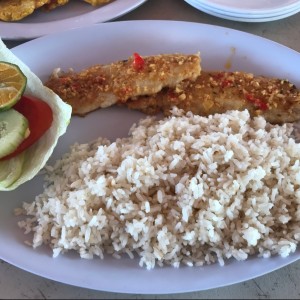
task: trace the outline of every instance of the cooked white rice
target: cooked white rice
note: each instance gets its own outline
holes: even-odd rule
[[[32,244],[34,248],[47,243],[53,250],[53,257],[70,250],[76,250],[82,258],[104,257],[106,253],[118,257],[125,253],[131,257],[138,255],[140,265],[150,269],[158,265],[168,264],[177,267],[182,264],[199,266],[216,262],[223,265],[226,259],[244,260],[255,253],[266,258],[276,253],[284,257],[295,251],[300,238],[300,145],[291,137],[292,125],[277,126],[268,124],[261,116],[251,120],[248,111],[234,111],[205,118],[173,109],[171,117],[159,121],[149,117],[132,127],[129,137],[118,139],[114,142],[101,138],[90,144],[75,144],[67,154],[53,166],[47,166],[46,182],[44,192],[31,203],[24,203],[21,213],[28,216],[18,224],[28,233],[34,232]]]

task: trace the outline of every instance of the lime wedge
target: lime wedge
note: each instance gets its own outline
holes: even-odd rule
[[[27,79],[21,70],[17,65],[5,62],[0,61],[0,111],[6,110],[10,108],[20,99],[24,92],[26,87]]]

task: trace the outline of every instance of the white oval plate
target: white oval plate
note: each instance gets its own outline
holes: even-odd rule
[[[109,21],[121,16],[135,9],[147,0],[114,0],[114,1],[97,8],[89,4],[82,1],[71,1],[66,5],[56,8],[50,12],[46,12],[41,9],[36,10],[33,14],[17,22],[6,22],[0,21],[0,35],[2,39],[7,39],[11,40],[18,39],[30,39],[70,29],[77,28],[97,23]]]
[[[80,69],[96,63],[105,63],[128,58],[134,51],[144,55],[179,52],[190,53],[201,52],[203,69],[226,69],[226,66],[231,65],[231,70],[241,70],[269,76],[275,76],[288,79],[300,86],[300,54],[281,45],[259,37],[226,28],[188,22],[162,21],[129,21],[123,22],[104,23],[40,38],[21,45],[13,49],[14,53],[27,64],[44,81],[55,67]],[[27,238],[17,226],[17,218],[13,216],[13,209],[21,206],[22,201],[33,201],[35,195],[42,191],[42,178],[38,176],[13,192],[0,192],[1,209],[0,214],[0,258],[18,267],[41,276],[72,285],[99,290],[126,293],[159,294],[187,292],[220,287],[247,280],[275,270],[293,262],[300,258],[300,249],[286,259],[277,256],[267,259],[255,257],[243,262],[228,261],[223,268],[217,264],[209,265],[201,268],[181,267],[177,269],[170,267],[157,268],[150,271],[139,267],[137,259],[132,260],[126,257],[119,260],[107,256],[104,260],[97,259],[91,260],[80,259],[78,254],[70,253],[52,259],[52,251],[45,246],[34,250],[23,243]],[[84,118],[73,117],[67,132],[60,140],[51,159],[52,162],[68,150],[68,146],[76,142],[87,142],[99,136],[107,137],[113,139],[126,136],[130,126],[144,116],[142,113],[131,111],[118,107],[114,107],[97,111]]]

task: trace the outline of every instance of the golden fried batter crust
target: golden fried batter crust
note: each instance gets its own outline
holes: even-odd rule
[[[298,121],[300,118],[300,92],[295,86],[286,80],[264,77],[242,72],[208,72],[202,71],[200,76],[193,82],[187,80],[180,83],[174,88],[168,88],[155,95],[147,97],[140,97],[135,101],[129,101],[125,104],[130,108],[139,110],[149,114],[154,114],[161,111],[168,115],[171,107],[176,106],[186,111],[191,111],[195,114],[206,116],[216,113],[222,113],[228,110],[241,110],[248,109],[252,116],[263,115],[268,122],[275,123],[285,123]]]
[[[41,7],[46,11],[50,11],[60,6],[67,4],[70,0],[0,0],[0,21],[18,21],[30,15],[37,9]],[[111,0],[83,0],[93,6],[99,6],[113,1]]]
[[[93,110],[110,106],[119,102],[125,102],[130,99],[143,95],[147,95],[156,93],[166,86],[175,86],[181,81],[185,79],[195,80],[199,75],[201,70],[200,65],[200,54],[189,55],[179,54],[166,54],[162,55],[148,56],[141,58],[143,64],[137,68],[135,57],[130,57],[128,60],[120,61],[107,65],[96,65],[77,73],[73,72],[57,74],[53,74],[45,84],[56,93],[65,101],[71,105],[73,109],[73,114],[84,115]]]
[[[28,0],[24,1],[20,0],[1,0],[0,3],[0,20],[5,21],[16,21],[20,20],[34,12],[34,10],[42,6],[47,3],[48,3],[49,0]]]
[[[108,3],[108,2],[112,2],[112,0],[83,0],[86,2],[92,5],[93,6],[97,6]]]
[[[68,0],[51,0],[42,8],[45,8],[47,10],[52,10],[59,6],[61,6],[66,4],[70,1]]]

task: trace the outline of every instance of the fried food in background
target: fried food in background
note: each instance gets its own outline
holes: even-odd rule
[[[201,70],[199,53],[190,55],[184,54],[165,54],[141,57],[136,53],[126,60],[104,65],[95,65],[83,70],[79,72],[54,72],[45,85],[51,89],[73,108],[73,114],[82,116],[90,112],[99,108],[104,108],[120,102],[125,102],[129,99],[144,95],[155,94],[165,87],[174,87],[180,82],[185,79],[194,80],[199,76]]]
[[[30,15],[38,8],[42,8],[46,11],[51,11],[57,7],[65,5],[71,1],[67,0],[0,0],[0,21],[12,22],[21,20]],[[84,0],[82,1],[88,3],[93,6],[97,6],[105,4],[113,1],[111,0]]]
[[[44,8],[47,10],[52,10],[59,6],[61,6],[66,4],[70,1],[68,0],[51,0],[46,2],[48,2],[48,3],[44,5],[43,9]]]
[[[33,13],[35,9],[41,7],[45,4],[49,2],[49,0],[24,0],[26,1],[20,0],[1,0],[0,3],[0,20],[5,21],[17,21],[22,19]]]
[[[86,2],[94,6],[96,6],[108,3],[109,2],[111,2],[111,0],[83,0]]]

